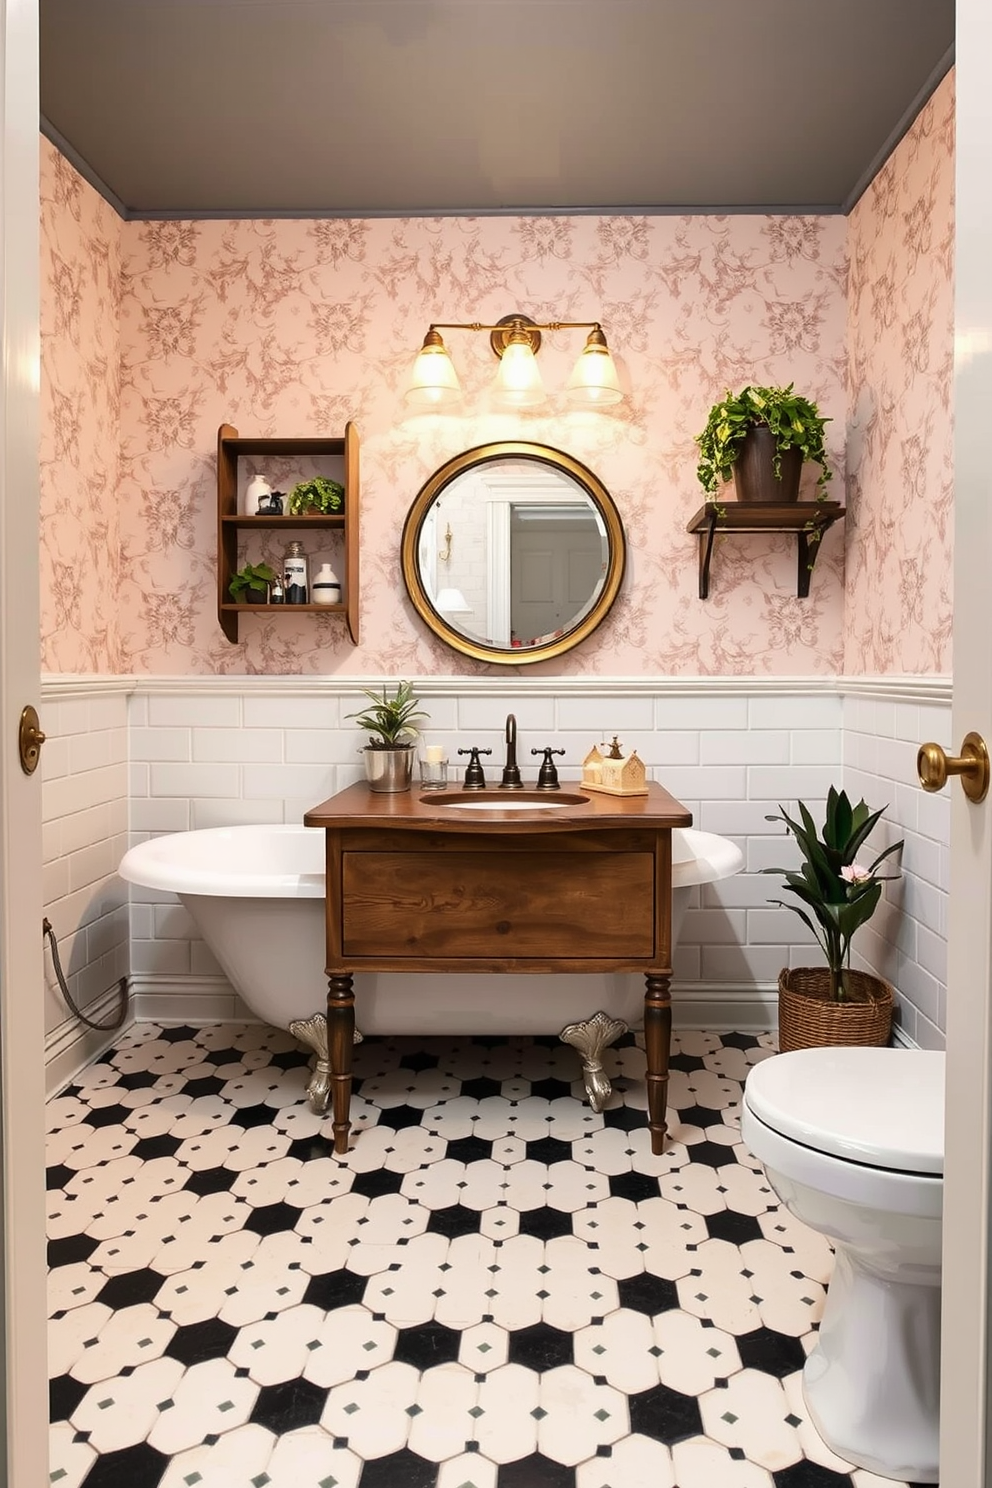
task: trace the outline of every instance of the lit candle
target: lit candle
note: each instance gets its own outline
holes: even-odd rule
[[[443,746],[439,745],[430,745],[426,746],[425,753],[426,762],[430,764],[439,764],[443,762],[444,757]]]

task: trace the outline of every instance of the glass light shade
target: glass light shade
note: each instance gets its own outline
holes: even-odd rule
[[[505,406],[520,408],[540,406],[545,400],[546,395],[541,376],[534,353],[524,339],[517,341],[511,339],[503,352],[494,384],[494,394],[498,401]]]
[[[566,386],[566,396],[571,403],[597,407],[614,405],[622,401],[623,396],[616,368],[602,333],[594,331],[589,336],[586,344],[575,365]]]
[[[445,587],[440,590],[434,603],[435,607],[440,614],[471,614],[472,610],[460,590],[453,587]]]
[[[405,395],[405,401],[414,407],[425,410],[434,410],[453,404],[461,398],[461,389],[457,375],[442,341],[438,335],[437,340],[423,346],[417,356],[412,371],[410,384]]]

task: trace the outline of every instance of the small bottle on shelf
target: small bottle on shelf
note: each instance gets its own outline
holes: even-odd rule
[[[288,545],[284,562],[285,605],[306,605],[309,601],[308,561],[301,541],[295,540]]]

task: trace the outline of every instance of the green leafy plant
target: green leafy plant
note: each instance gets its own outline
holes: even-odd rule
[[[418,723],[430,716],[418,709],[419,699],[415,697],[410,682],[399,682],[392,697],[388,696],[386,686],[379,692],[368,689],[362,690],[373,706],[362,712],[347,715],[372,734],[367,747],[373,749],[391,749],[408,747],[419,735]]]
[[[793,391],[793,383],[785,388],[747,386],[736,396],[728,390],[724,398],[711,407],[705,428],[695,439],[700,451],[697,476],[709,498],[715,496],[721,483],[729,481],[743,442],[750,429],[763,425],[770,429],[776,440],[774,467],[776,477],[781,478],[781,453],[792,448],[800,449],[805,460],[820,464],[816,492],[817,500],[824,500],[826,484],[832,476],[824,447],[824,426],[830,420],[821,416],[816,405]]]
[[[276,580],[277,575],[269,565],[265,562],[258,564],[247,564],[233,575],[229,584],[229,591],[233,600],[238,603],[252,602],[254,596],[264,597],[269,588]]]
[[[835,1001],[846,1001],[845,974],[849,967],[851,941],[856,930],[870,919],[880,900],[882,883],[896,875],[879,875],[877,871],[881,863],[903,848],[903,840],[889,846],[865,868],[855,858],[884,812],[871,812],[863,800],[853,807],[846,793],[830,788],[827,799],[825,821],[819,835],[809,810],[799,801],[799,823],[787,815],[783,808],[765,819],[784,822],[798,844],[804,860],[799,872],[773,867],[761,871],[784,875],[786,889],[801,902],[796,904],[775,899],[769,902],[796,912],[813,932],[823,950],[830,973],[830,997]]]
[[[305,514],[313,509],[325,515],[343,511],[345,490],[341,484],[323,476],[317,476],[309,480],[298,482],[291,490],[288,497],[288,513],[294,515]]]

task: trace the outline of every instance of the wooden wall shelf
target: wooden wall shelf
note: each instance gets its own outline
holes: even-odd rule
[[[268,617],[297,613],[336,614],[344,617],[352,642],[359,644],[359,439],[356,427],[349,421],[341,437],[242,437],[234,427],[225,423],[218,431],[217,481],[218,497],[218,619],[226,638],[233,643],[237,642],[241,614],[263,614]],[[232,603],[229,588],[231,577],[237,571],[239,535],[264,529],[281,529],[287,533],[319,529],[341,533],[344,557],[343,602],[337,605],[294,605],[274,606]],[[239,480],[238,461],[245,456],[318,458],[331,456],[341,460],[341,479],[345,488],[344,513],[327,515],[239,516],[237,506]]]
[[[790,532],[796,534],[798,550],[797,597],[808,598],[811,573],[819,552],[820,540],[831,525],[845,515],[845,508],[838,502],[813,502],[773,504],[727,502],[708,502],[695,513],[686,530],[699,538],[699,598],[708,598],[711,557],[716,532],[739,533]]]

